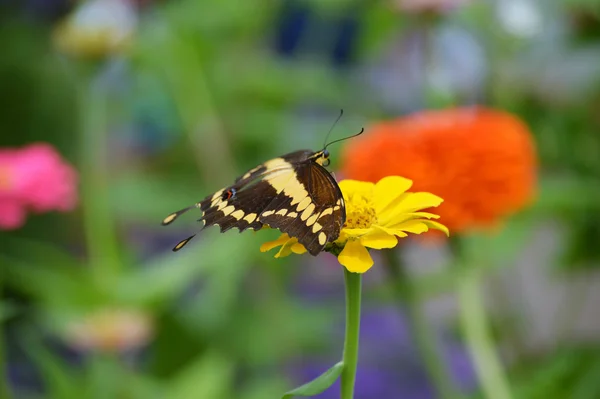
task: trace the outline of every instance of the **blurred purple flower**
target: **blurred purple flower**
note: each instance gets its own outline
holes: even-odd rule
[[[70,0],[0,0],[0,7],[9,7],[18,12],[22,12],[28,16],[33,16],[36,20],[51,21],[61,17],[73,6],[73,2]]]
[[[475,390],[478,383],[474,368],[468,352],[459,342],[447,340],[443,345],[445,357],[456,383],[459,388],[464,392],[469,392]]]

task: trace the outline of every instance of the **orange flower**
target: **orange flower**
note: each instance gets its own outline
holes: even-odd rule
[[[342,161],[344,177],[375,182],[387,175],[400,175],[414,181],[413,190],[430,192],[445,199],[436,210],[442,221],[451,231],[460,233],[477,227],[491,227],[503,218],[520,209],[532,200],[535,191],[536,175],[536,156],[532,136],[524,123],[513,115],[500,111],[476,107],[421,112],[413,115],[373,125],[365,135],[349,142],[343,152]]]

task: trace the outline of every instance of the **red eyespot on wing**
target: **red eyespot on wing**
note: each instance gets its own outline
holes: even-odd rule
[[[234,193],[234,191],[230,189],[223,193],[222,198],[222,199],[226,201],[233,197]]]

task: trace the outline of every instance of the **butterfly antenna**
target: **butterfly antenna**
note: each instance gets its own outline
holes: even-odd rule
[[[324,143],[324,148],[325,148],[327,141],[336,124],[338,123],[341,118],[343,114],[343,109],[341,109],[339,115],[329,130],[325,138]]]
[[[325,145],[324,148],[325,149],[330,145],[338,142],[353,138],[358,136],[364,133],[364,126],[359,133],[346,137],[336,140],[333,141]]]

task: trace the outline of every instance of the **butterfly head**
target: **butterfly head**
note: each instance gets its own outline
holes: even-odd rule
[[[330,156],[328,149],[324,149],[315,153],[314,153],[312,157],[316,163],[320,164],[320,165],[325,167],[329,166],[330,162],[329,156]]]
[[[361,135],[364,131],[363,127],[360,132],[354,135],[336,140],[329,143],[325,145],[323,149],[319,151],[314,153],[310,158],[320,165],[325,167],[329,166],[330,162],[329,158],[330,154],[327,148],[329,145]]]

